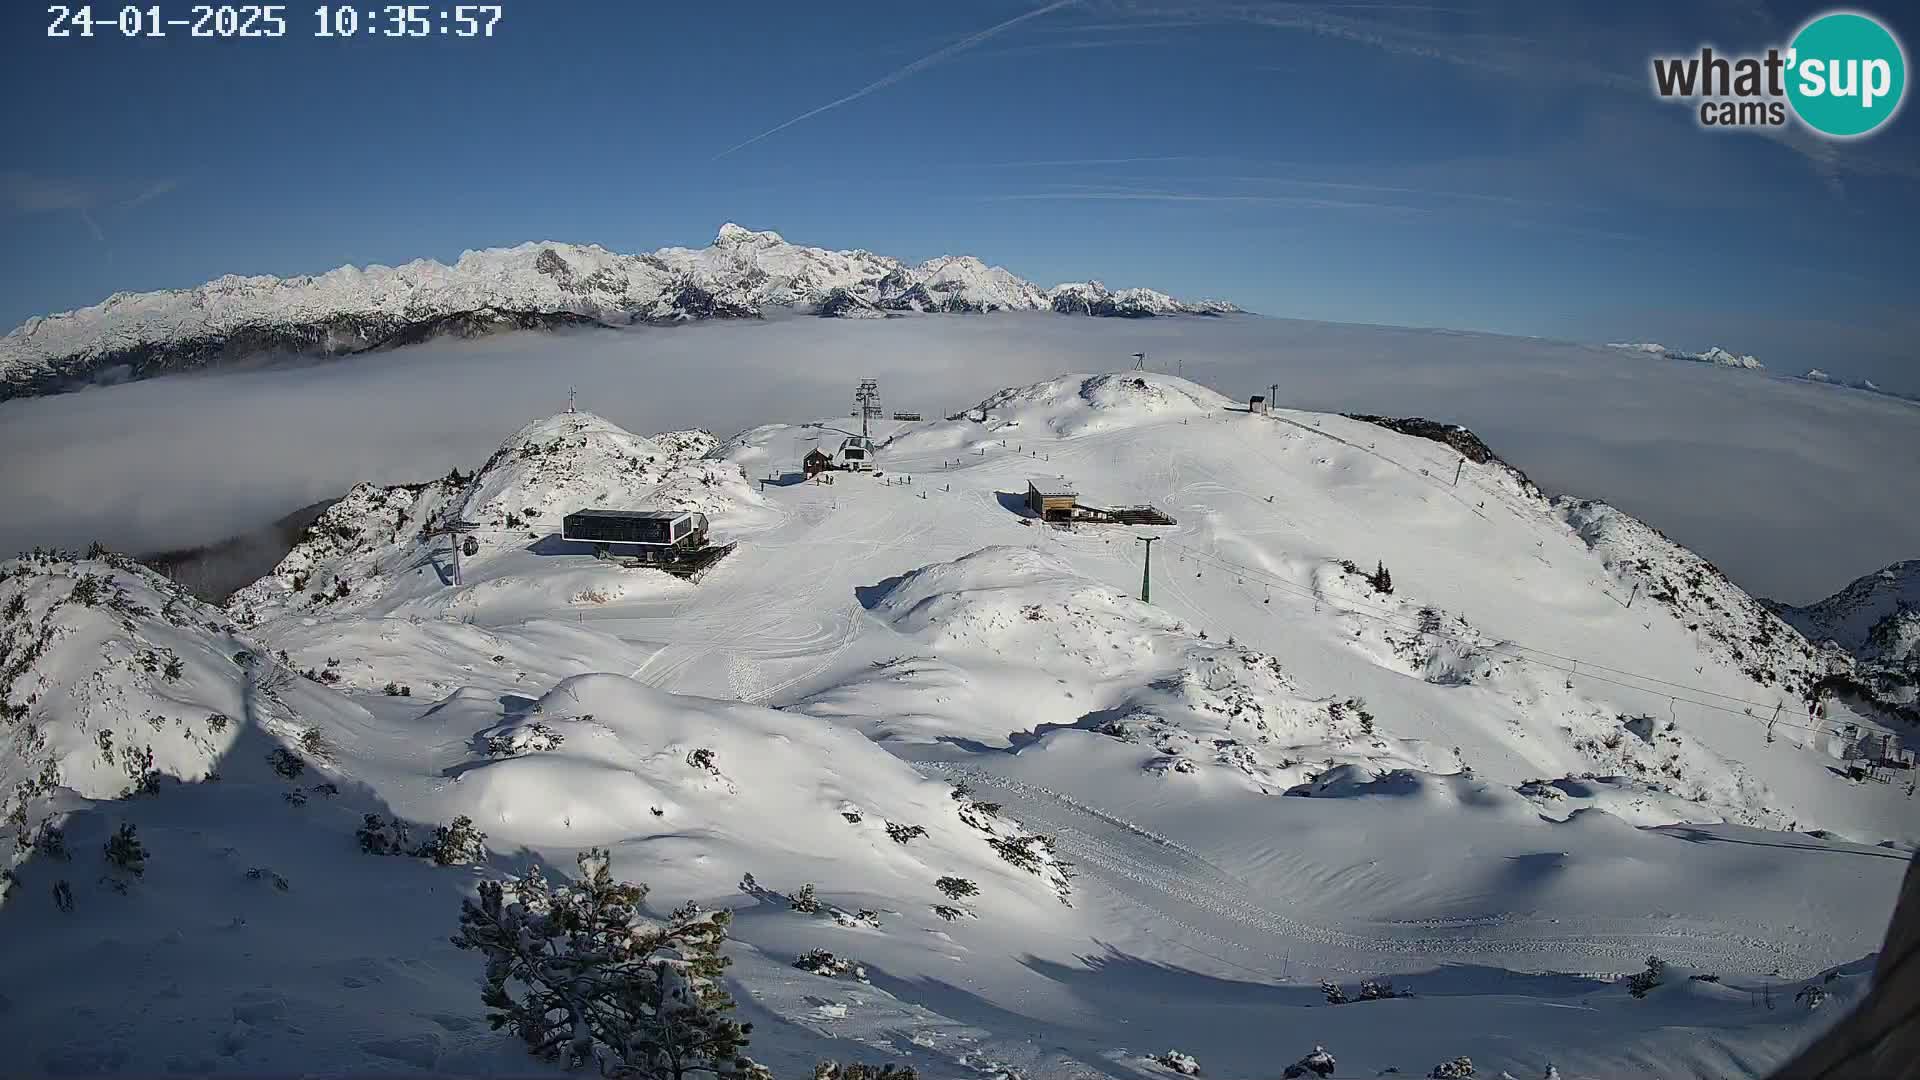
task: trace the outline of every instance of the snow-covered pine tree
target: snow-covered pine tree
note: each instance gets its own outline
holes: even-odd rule
[[[581,878],[555,886],[537,868],[512,881],[483,883],[478,901],[464,900],[454,946],[481,951],[487,958],[482,998],[494,1029],[510,1029],[538,1056],[563,1059],[570,1067],[595,1063],[604,1076],[659,1080],[680,1080],[701,1075],[770,1080],[770,1073],[742,1053],[752,1027],[729,1016],[733,1003],[719,983],[729,959],[721,953],[731,915],[727,911],[701,912],[688,905],[658,924],[639,915],[646,887],[612,879],[605,849],[592,849],[578,856]]]

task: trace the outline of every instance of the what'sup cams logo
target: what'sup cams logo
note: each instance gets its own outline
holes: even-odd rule
[[[1902,45],[1886,25],[1870,16],[1849,10],[1824,14],[1803,25],[1786,48],[1773,47],[1760,55],[1722,55],[1705,46],[1695,55],[1654,57],[1652,63],[1654,89],[1661,98],[1697,102],[1699,123],[1708,127],[1765,127],[1786,125],[1790,115],[1814,131],[1836,139],[1863,136],[1884,126],[1898,111],[1904,94],[1907,63]]]

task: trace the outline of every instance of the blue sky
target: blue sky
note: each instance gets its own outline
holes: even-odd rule
[[[112,291],[189,286],[224,273],[301,273],[545,238],[625,249],[702,244],[728,219],[827,247],[863,247],[912,260],[971,252],[1042,283],[1089,278],[1227,298],[1268,315],[1478,329],[1593,341],[1631,339],[1752,351],[1778,369],[1818,366],[1920,391],[1914,205],[1920,190],[1920,116],[1910,107],[1873,138],[1850,143],[1700,130],[1686,107],[1654,100],[1646,71],[1652,53],[1781,45],[1817,7],[1746,0],[1707,4],[1351,0],[1308,4],[1241,0],[673,5],[510,1],[492,40],[317,40],[311,6],[291,4],[285,41],[48,39],[40,5],[6,5],[0,77],[0,324],[97,301]],[[1916,30],[1887,7],[1875,10],[1910,42]]]

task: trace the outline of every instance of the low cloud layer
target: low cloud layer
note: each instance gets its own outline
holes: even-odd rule
[[[703,426],[725,435],[754,424],[846,414],[857,378],[878,378],[886,409],[955,412],[999,388],[1070,372],[1125,368],[1142,349],[1155,370],[1177,371],[1237,398],[1277,383],[1285,407],[1425,416],[1466,424],[1550,491],[1607,499],[1709,557],[1752,592],[1794,602],[1812,601],[1889,562],[1920,556],[1920,407],[1863,393],[1569,344],[1472,334],[1247,318],[1133,321],[1033,315],[847,322],[815,319],[509,337],[425,346],[307,366],[178,377],[0,406],[0,551],[100,541],[138,552],[207,542],[238,534],[360,481],[405,482],[478,466],[506,435],[532,418],[563,409],[573,385],[583,406],[637,431]]]

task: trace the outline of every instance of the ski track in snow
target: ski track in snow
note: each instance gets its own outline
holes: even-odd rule
[[[1705,970],[1755,970],[1817,967],[1827,941],[1802,941],[1800,950],[1750,935],[1693,925],[1652,931],[1624,929],[1572,936],[1544,931],[1553,921],[1502,914],[1478,919],[1356,924],[1347,928],[1305,922],[1276,913],[1258,901],[1259,890],[1183,844],[1058,791],[1026,783],[986,769],[942,763],[928,766],[993,788],[1017,803],[1011,815],[1030,827],[1056,836],[1065,855],[1080,868],[1091,867],[1114,894],[1179,928],[1281,964],[1281,971],[1267,974],[1316,979],[1332,965],[1320,957],[1341,955],[1336,951],[1438,961],[1470,959],[1511,964],[1532,955],[1584,956],[1594,971],[1632,970],[1651,954]],[[1255,931],[1257,940],[1291,946],[1286,953],[1259,952],[1243,941],[1201,928],[1167,907],[1169,901]],[[1454,929],[1457,933],[1410,937],[1398,931],[1415,926],[1430,930]],[[1375,974],[1380,966],[1363,964],[1343,968],[1355,974]]]

